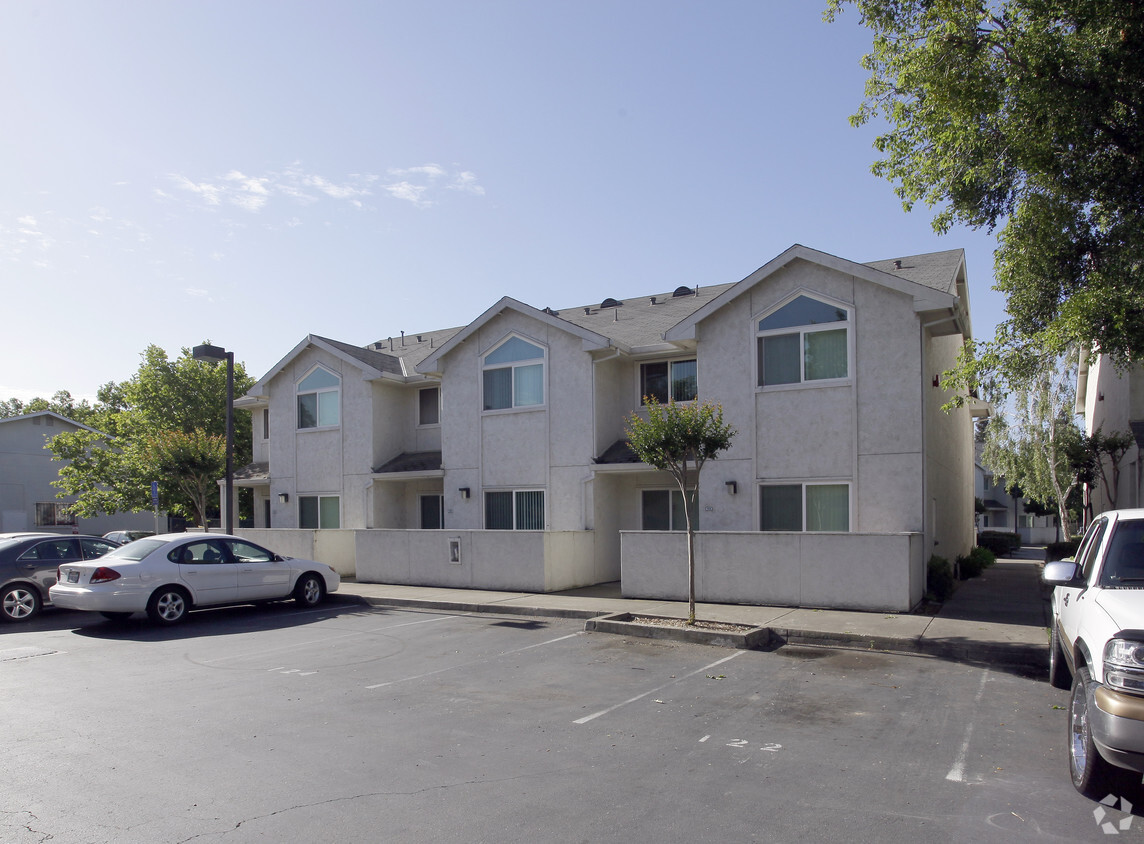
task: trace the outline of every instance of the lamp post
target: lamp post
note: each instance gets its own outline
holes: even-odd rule
[[[217,363],[225,360],[227,365],[226,435],[225,493],[224,526],[225,533],[233,534],[233,516],[234,512],[233,495],[233,442],[234,438],[233,421],[234,387],[234,353],[217,346],[205,344],[195,346],[192,351],[192,359]]]

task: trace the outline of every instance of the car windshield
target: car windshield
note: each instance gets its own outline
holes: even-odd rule
[[[1100,581],[1102,586],[1119,586],[1144,584],[1144,519],[1118,521],[1110,538],[1105,564],[1101,573]]]
[[[117,548],[105,555],[104,560],[111,558],[133,561],[141,560],[156,550],[165,546],[167,542],[162,540],[154,539],[140,539]]]

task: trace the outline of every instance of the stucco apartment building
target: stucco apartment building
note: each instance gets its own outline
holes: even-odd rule
[[[91,429],[49,410],[0,419],[0,533],[30,531],[56,533],[79,533],[100,535],[113,530],[155,530],[155,518],[151,512],[102,515],[92,518],[81,518],[69,513],[66,505],[70,499],[57,498],[58,489],[51,484],[58,479],[62,463],[55,461],[46,446],[48,440],[60,433]]]
[[[1114,494],[1110,494],[1100,482],[1087,491],[1093,515],[1114,508],[1132,508],[1144,506],[1144,468],[1141,463],[1144,446],[1144,366],[1138,364],[1118,369],[1106,356],[1100,355],[1091,360],[1083,355],[1079,365],[1075,411],[1083,416],[1086,433],[1091,434],[1100,429],[1105,435],[1131,433],[1135,442],[1120,459]],[[1105,468],[1109,483],[1113,484],[1113,471],[1110,461],[1106,460]]]
[[[924,592],[926,559],[935,552],[951,559],[970,550],[974,537],[974,455],[970,409],[942,411],[950,396],[937,383],[971,333],[964,256],[959,250],[860,264],[796,244],[739,282],[691,287],[555,310],[504,297],[464,327],[396,336],[362,347],[312,335],[304,338],[235,404],[254,414],[255,460],[235,481],[254,490],[256,530],[275,549],[316,556],[365,581],[551,592],[618,579],[628,597],[686,597],[686,555],[679,496],[668,476],[638,462],[624,443],[625,420],[651,394],[663,401],[709,400],[720,403],[737,434],[731,449],[704,468],[700,486],[697,589],[699,600],[902,611],[918,603]]]

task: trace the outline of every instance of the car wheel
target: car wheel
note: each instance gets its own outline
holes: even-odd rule
[[[299,579],[295,587],[293,595],[294,599],[299,606],[306,607],[315,607],[325,599],[325,586],[322,578],[313,573],[306,573]]]
[[[1052,627],[1050,647],[1049,682],[1052,687],[1060,689],[1070,689],[1071,680],[1057,626],[1054,622]]]
[[[0,591],[0,617],[6,622],[21,622],[28,621],[40,612],[42,605],[42,599],[35,588],[19,584],[13,584]]]
[[[1075,788],[1081,793],[1093,799],[1100,799],[1109,793],[1115,785],[1117,769],[1105,760],[1099,753],[1092,738],[1089,711],[1092,701],[1092,681],[1087,667],[1079,667],[1074,676],[1068,719],[1068,738],[1070,773]]]
[[[180,587],[168,586],[156,590],[152,595],[147,606],[147,616],[155,623],[167,625],[172,625],[180,622],[185,618],[190,608],[190,599],[188,593]]]
[[[133,614],[130,612],[110,612],[107,611],[99,613],[107,619],[113,621],[125,621]]]

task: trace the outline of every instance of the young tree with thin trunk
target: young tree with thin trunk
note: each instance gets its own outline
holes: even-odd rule
[[[670,474],[676,482],[684,499],[687,531],[689,624],[695,624],[695,580],[694,517],[697,511],[700,472],[705,462],[729,448],[736,431],[723,421],[722,406],[708,402],[669,403],[663,406],[653,397],[645,397],[647,420],[637,413],[628,416],[626,433],[631,448],[644,463]]]

